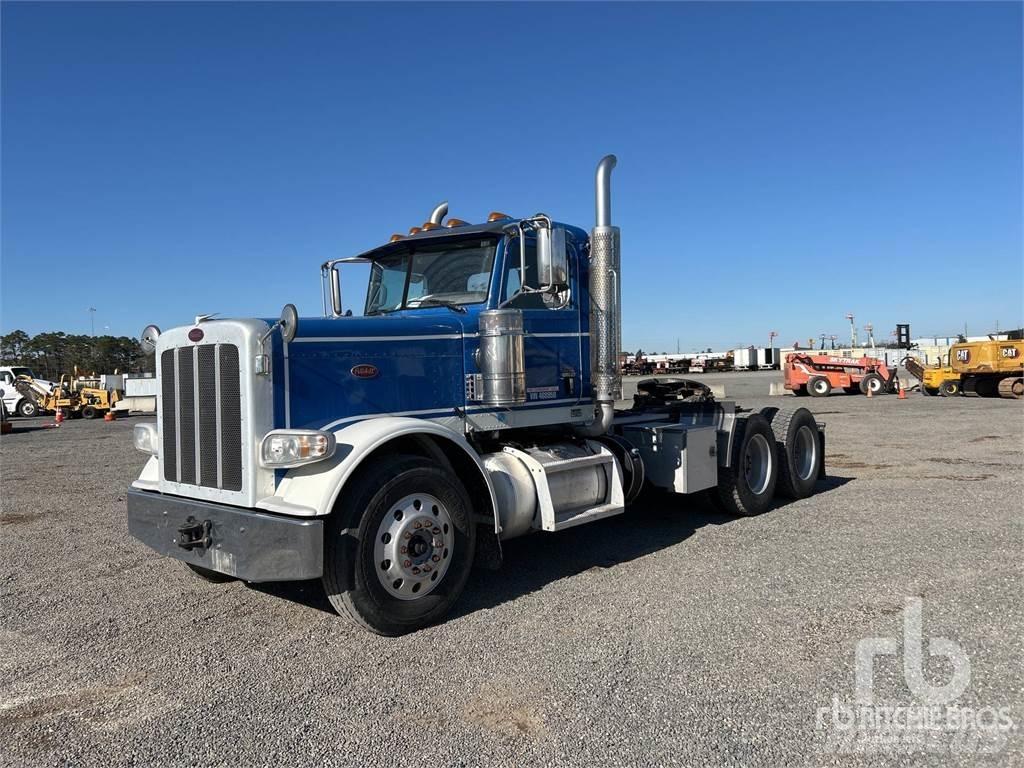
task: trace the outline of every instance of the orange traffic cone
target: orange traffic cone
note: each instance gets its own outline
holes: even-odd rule
[[[866,396],[869,398],[873,397],[873,391],[872,389],[869,385],[866,390]]]
[[[112,422],[116,420],[114,412],[108,409],[104,416],[104,421],[108,422]]]
[[[903,400],[907,399],[906,396],[906,391],[902,383],[899,386],[898,399]]]
[[[55,413],[54,422],[59,425],[64,421],[64,416],[63,409],[58,408]]]

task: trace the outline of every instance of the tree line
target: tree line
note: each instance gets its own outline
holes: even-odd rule
[[[61,374],[81,375],[98,374],[154,372],[153,358],[143,352],[137,339],[123,336],[96,336],[69,334],[60,331],[43,333],[31,336],[20,329],[0,336],[0,364],[7,366],[25,366],[30,368],[37,377],[53,381],[58,380]]]

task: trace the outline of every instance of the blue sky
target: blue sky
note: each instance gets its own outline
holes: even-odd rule
[[[539,211],[588,228],[593,224],[593,166],[608,151],[620,156],[613,183],[613,214],[623,240],[624,346],[652,351],[767,342],[769,329],[785,344],[825,332],[846,336],[848,310],[883,337],[899,322],[910,322],[916,336],[1024,325],[1022,258],[1022,6],[1016,3],[516,4],[2,4],[2,329],[89,331],[89,307],[96,307],[96,332],[135,335],[149,321],[170,328],[206,311],[231,316],[273,316],[290,300],[306,315],[320,314],[318,264],[326,258],[357,253],[423,221],[437,200],[450,199],[452,216],[479,222],[492,209],[523,216]],[[361,295],[352,273],[345,298]]]

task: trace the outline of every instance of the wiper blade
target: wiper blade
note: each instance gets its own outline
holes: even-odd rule
[[[466,308],[458,304],[444,300],[436,299],[426,299],[420,302],[419,306],[443,306],[456,312],[461,313],[467,313]]]

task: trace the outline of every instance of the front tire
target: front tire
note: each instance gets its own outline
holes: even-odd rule
[[[947,380],[941,383],[939,391],[940,395],[945,397],[950,396],[955,396],[960,394],[960,383],[956,380]]]
[[[37,403],[26,398],[22,400],[17,404],[16,411],[19,416],[26,417],[35,417],[39,412],[39,408]]]
[[[405,634],[435,623],[445,615],[460,596],[469,577],[475,550],[475,529],[471,517],[471,503],[463,485],[449,468],[417,456],[393,455],[375,462],[342,491],[342,500],[330,519],[326,544],[323,582],[328,598],[336,610],[370,631],[390,637]]]
[[[733,453],[730,467],[718,467],[718,498],[726,512],[739,516],[750,516],[763,513],[770,507],[778,478],[776,440],[768,421],[761,414],[752,414],[736,419],[736,432],[733,439]]]
[[[832,390],[831,382],[826,377],[817,376],[812,378],[808,381],[807,388],[810,395],[816,397],[828,397]]]

